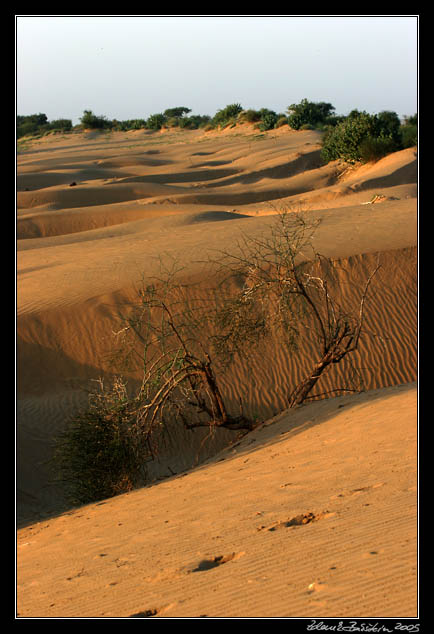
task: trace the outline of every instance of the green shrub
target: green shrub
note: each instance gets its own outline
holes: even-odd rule
[[[393,139],[384,137],[375,137],[367,136],[360,144],[359,150],[360,152],[360,160],[364,163],[378,160],[391,153],[396,150],[396,145]]]
[[[17,138],[20,138],[24,136],[29,136],[38,132],[38,128],[34,123],[30,121],[28,121],[21,123],[17,128]]]
[[[334,127],[328,129],[323,139],[322,157],[325,162],[340,159],[352,163],[360,161],[376,160],[388,153],[401,149],[402,141],[399,132],[399,119],[395,113],[385,112],[375,115],[353,110],[343,121]]]
[[[72,128],[72,120],[66,119],[59,119],[51,121],[43,126],[42,127],[48,131],[63,132],[69,132]]]
[[[72,130],[72,121],[68,119],[59,119],[48,122],[46,115],[41,113],[27,116],[17,116],[17,138],[30,135],[44,135],[53,132],[68,132]]]
[[[180,125],[181,119],[178,117],[170,117],[166,120],[165,125],[170,128],[179,127]]]
[[[282,127],[284,125],[288,125],[288,120],[286,116],[284,115],[278,115],[278,118],[275,125],[276,128]]]
[[[405,115],[404,118],[404,125],[407,126],[407,125],[412,126],[417,126],[418,122],[418,116],[416,112],[414,115],[410,116]]]
[[[135,130],[142,129],[146,128],[146,120],[144,119],[135,119],[131,121],[131,129]]]
[[[418,142],[418,117],[417,113],[411,116],[405,116],[403,125],[400,126],[400,133],[402,141],[403,148],[414,147]]]
[[[322,102],[311,102],[304,98],[299,104],[293,104],[289,106],[287,110],[288,114],[288,123],[290,127],[297,130],[301,128],[302,125],[309,124],[315,127],[318,123],[325,122],[332,116],[332,112],[336,109],[330,103]]]
[[[247,109],[249,110],[243,110],[239,115],[239,120],[243,122],[251,123],[255,123],[260,121],[261,119],[261,115],[259,111],[257,110],[251,109]]]
[[[223,127],[230,123],[233,123],[234,121],[243,110],[242,106],[237,103],[227,105],[224,109],[219,109],[212,119],[214,125]]]
[[[260,110],[261,117],[261,121],[259,127],[260,131],[266,131],[274,129],[278,119],[278,115],[273,111],[265,108]]]
[[[166,120],[164,124],[169,127],[178,127],[182,129],[197,129],[200,127],[202,127],[210,121],[210,117],[206,115],[190,115],[192,116],[171,117]]]
[[[393,145],[394,149],[389,150],[392,152],[402,148],[402,139],[400,130],[401,124],[398,115],[392,111],[382,111],[376,115],[376,122],[377,126],[376,130],[379,138],[388,139],[391,141],[391,148]]]
[[[178,119],[183,117],[187,114],[191,112],[191,109],[190,109],[186,107],[173,107],[175,108],[170,108],[165,110],[163,114],[168,119],[174,118]]]
[[[322,157],[326,162],[332,161],[340,158],[349,162],[356,162],[360,160],[360,154],[359,147],[362,140],[367,137],[374,134],[374,125],[372,116],[364,112],[352,111],[344,121],[335,127],[328,130],[323,138]]]
[[[110,497],[131,490],[144,480],[146,451],[143,445],[143,438],[138,428],[134,414],[134,401],[128,399],[125,384],[117,379],[110,390],[101,389],[91,394],[88,409],[80,413],[67,424],[66,429],[55,439],[54,448],[53,464],[58,480],[63,483],[66,496],[72,504],[84,504]]]
[[[139,119],[125,120],[119,121],[115,119],[112,122],[112,126],[114,130],[121,131],[125,131],[142,129],[146,128],[146,121],[143,119]]]
[[[112,127],[112,122],[108,120],[105,116],[95,116],[91,110],[85,110],[80,120],[84,128],[93,129],[108,129]]]
[[[150,115],[148,119],[146,121],[146,127],[151,130],[157,130],[161,129],[164,124],[166,123],[167,119],[165,115],[161,113],[157,113],[157,114]]]
[[[48,121],[47,116],[42,113],[37,114],[27,115],[17,115],[17,139],[22,137],[40,133],[40,127],[47,125]]]
[[[238,122],[259,123],[258,128],[262,131],[273,129],[275,127],[279,117],[275,112],[267,108],[263,108],[259,110],[250,109],[240,112],[237,118]]]
[[[182,118],[178,119],[178,126],[182,129],[194,129],[196,126],[193,120],[189,117]]]
[[[202,128],[204,127],[210,122],[211,118],[209,115],[193,115],[188,118],[193,122],[195,128]]]
[[[418,144],[418,129],[417,125],[405,125],[401,126],[400,130],[402,141],[403,148],[407,148],[412,147]]]

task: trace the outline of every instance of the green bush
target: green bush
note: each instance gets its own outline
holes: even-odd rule
[[[178,119],[178,126],[182,129],[193,129],[197,127],[195,124],[194,120],[193,120],[189,117],[185,117]]]
[[[180,125],[181,119],[178,117],[170,117],[166,119],[165,125],[170,128],[179,127],[180,127]]]
[[[40,113],[39,114],[25,115],[26,116],[20,115],[17,116],[17,126],[16,130],[17,134],[17,138],[21,138],[21,137],[40,133],[40,128],[48,123],[47,115]]]
[[[157,130],[161,129],[166,122],[167,118],[164,114],[160,113],[156,114],[150,115],[148,119],[146,121],[146,127],[151,130]]]
[[[171,119],[173,118],[178,119],[182,118],[187,114],[191,112],[191,109],[190,109],[186,107],[173,107],[175,108],[170,108],[165,110],[163,114],[167,119]]]
[[[288,125],[288,120],[286,116],[284,115],[278,115],[278,118],[275,125],[276,128],[282,127],[284,125]]]
[[[211,120],[211,117],[208,115],[193,115],[188,118],[193,122],[195,128],[202,128],[206,126]]]
[[[372,115],[363,111],[353,110],[343,121],[334,127],[328,129],[323,139],[322,157],[325,162],[341,159],[351,163],[362,161],[376,160],[386,154],[402,148],[402,141],[399,131],[399,120],[396,113],[383,112],[378,115]]]
[[[112,127],[112,122],[108,120],[105,116],[95,116],[91,110],[85,110],[80,120],[83,127],[90,129],[108,129]]]
[[[133,119],[131,120],[123,120],[121,121],[113,120],[112,125],[113,123],[113,128],[119,131],[125,131],[143,129],[146,127],[146,121],[143,119]]]
[[[241,111],[236,117],[238,118],[232,117],[232,122],[236,121],[240,122],[255,123],[259,123],[259,130],[264,131],[275,128],[279,117],[274,111],[266,108],[259,109],[261,110],[250,109]]]
[[[360,160],[360,154],[359,147],[364,138],[371,136],[375,136],[374,129],[374,124],[372,116],[365,112],[352,111],[344,121],[335,127],[328,130],[323,138],[322,157],[326,163],[340,158],[349,162],[356,162]]]
[[[223,127],[229,124],[234,122],[238,116],[243,110],[242,106],[237,103],[227,105],[225,108],[224,108],[217,111],[212,120],[214,125]]]
[[[51,130],[65,132],[72,130],[72,120],[66,119],[57,119],[59,120],[54,120],[49,122],[49,129]]]
[[[65,429],[55,440],[54,447],[53,464],[57,479],[63,484],[66,496],[71,504],[84,504],[110,497],[133,489],[145,479],[144,465],[147,452],[143,446],[143,438],[137,426],[134,414],[134,401],[128,399],[125,385],[117,379],[110,390],[105,390],[101,383],[101,390],[93,392],[90,396],[88,409],[80,413],[68,423]]]
[[[241,122],[254,123],[259,122],[261,119],[261,115],[260,111],[253,109],[246,109],[248,110],[243,110],[239,115],[239,119]]]
[[[401,127],[400,131],[401,135],[403,148],[407,148],[412,147],[418,144],[418,129],[417,125],[405,125]]]
[[[405,115],[404,118],[404,125],[407,126],[407,125],[412,126],[417,126],[418,122],[418,116],[416,112],[414,115],[410,116]]]
[[[210,117],[206,115],[192,115],[190,116],[185,116],[177,117],[173,116],[168,118],[167,119],[164,124],[168,127],[178,127],[182,129],[197,129],[204,126],[210,121]]]
[[[311,102],[304,98],[299,104],[293,104],[289,106],[287,110],[288,114],[288,123],[291,128],[298,130],[305,124],[309,124],[315,127],[320,123],[324,123],[332,117],[332,112],[336,109],[330,103],[322,102]]]
[[[68,119],[59,119],[48,122],[46,114],[39,114],[24,116],[17,116],[17,138],[30,135],[43,135],[52,132],[67,132],[72,130],[72,121]]]
[[[378,160],[391,153],[396,150],[396,144],[391,138],[383,137],[375,137],[367,136],[360,144],[359,150],[360,152],[360,160],[364,163]]]
[[[260,110],[261,117],[261,121],[259,127],[260,131],[267,131],[275,128],[276,122],[277,124],[278,117],[277,113],[268,109],[264,108]]]
[[[403,125],[400,126],[400,131],[402,142],[403,147],[406,148],[415,146],[418,142],[418,117],[417,113],[411,116],[405,116]]]

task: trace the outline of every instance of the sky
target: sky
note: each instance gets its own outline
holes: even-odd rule
[[[107,16],[50,16],[16,15],[16,114],[23,115],[45,113],[50,121],[60,118],[72,119],[73,124],[78,123],[85,110],[117,120],[144,118],[172,107],[183,106],[191,109],[191,114],[212,115],[229,104],[238,103],[245,109],[267,108],[284,114],[289,106],[302,100],[332,103],[336,114],[346,115],[354,108],[372,113],[391,110],[402,116],[416,114],[418,103],[418,16]]]

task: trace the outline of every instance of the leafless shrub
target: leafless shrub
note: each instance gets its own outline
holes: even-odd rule
[[[360,292],[359,304],[351,310],[345,309],[332,289],[336,270],[332,260],[315,251],[312,240],[318,223],[307,222],[303,213],[291,213],[284,210],[277,215],[277,220],[268,233],[261,237],[246,237],[239,243],[237,254],[225,252],[221,265],[226,271],[226,279],[235,278],[244,280],[241,290],[220,312],[219,332],[216,338],[217,346],[233,354],[272,333],[278,332],[289,353],[298,349],[302,338],[308,333],[309,338],[315,340],[318,356],[309,372],[288,396],[288,407],[294,407],[306,401],[325,371],[358,348],[363,328],[365,307],[371,282],[380,267],[379,263],[369,276]],[[326,393],[356,391],[348,385]]]

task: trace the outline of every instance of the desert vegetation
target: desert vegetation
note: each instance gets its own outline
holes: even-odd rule
[[[219,284],[211,290],[212,298],[194,295],[194,287],[182,281],[182,268],[177,263],[161,265],[161,276],[154,280],[144,280],[137,292],[137,303],[124,312],[120,312],[121,326],[115,335],[112,359],[119,366],[141,368],[142,378],[140,387],[131,394],[124,378],[117,376],[108,390],[100,380],[97,389],[90,394],[89,407],[72,420],[56,441],[54,460],[60,479],[66,484],[72,503],[85,503],[127,491],[146,482],[146,464],[158,456],[173,425],[180,425],[191,431],[204,426],[214,433],[220,428],[245,433],[254,429],[260,421],[249,413],[251,405],[241,398],[238,404],[228,403],[220,381],[226,369],[237,358],[246,362],[269,336],[277,336],[289,356],[297,350],[303,337],[316,341],[317,360],[287,396],[286,408],[294,408],[313,398],[359,391],[362,386],[354,383],[355,370],[348,373],[348,383],[322,393],[314,390],[326,372],[358,348],[363,332],[364,310],[371,281],[379,269],[379,264],[367,277],[357,306],[343,306],[338,299],[334,282],[335,264],[315,251],[312,241],[317,225],[307,222],[299,213],[282,210],[268,235],[260,239],[245,237],[235,252],[222,253],[210,265],[217,268]]]
[[[322,157],[325,163],[338,159],[351,163],[375,161],[388,154],[417,144],[417,115],[407,116],[401,122],[396,112],[388,111],[372,114],[354,109],[346,116],[335,114],[335,107],[329,102],[312,102],[303,98],[299,103],[289,105],[286,113],[278,113],[269,108],[253,109],[244,109],[240,103],[230,104],[218,110],[213,116],[205,115],[192,115],[190,108],[183,106],[169,108],[160,113],[154,113],[147,117],[127,120],[109,119],[102,115],[96,115],[90,110],[85,110],[77,126],[73,126],[71,120],[61,119],[49,122],[46,115],[41,113],[27,116],[17,116],[17,139],[30,135],[42,135],[50,133],[79,131],[85,129],[113,131],[145,130],[156,131],[167,128],[219,130],[245,122],[252,123],[262,132],[272,130],[285,125],[294,130],[317,129],[324,132]]]
[[[377,115],[372,115],[354,109],[345,119],[332,128],[327,130],[323,143],[322,156],[326,162],[340,158],[351,163],[377,160],[388,154],[398,150],[403,149],[404,145],[400,121],[396,113],[387,111],[381,112]]]
[[[25,136],[34,135],[40,135],[52,132],[68,132],[72,130],[72,120],[66,119],[62,119],[54,120],[49,122],[46,115],[42,113],[25,116],[17,115],[16,132],[18,139]]]

